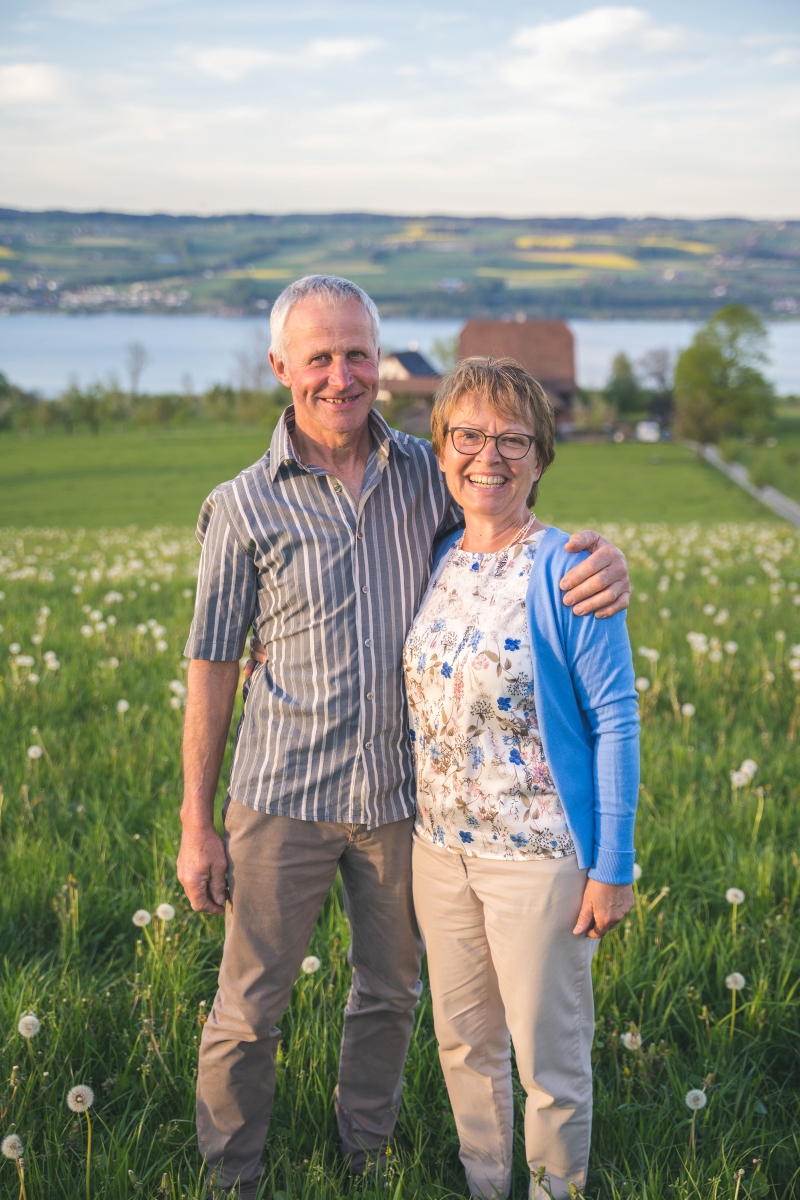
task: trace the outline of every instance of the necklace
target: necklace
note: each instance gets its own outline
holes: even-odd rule
[[[499,549],[487,552],[487,553],[500,554],[504,552],[519,541],[523,539],[531,525],[536,519],[535,513],[531,513],[527,521],[521,526],[508,543]],[[463,543],[464,535],[463,533],[458,547],[463,550]],[[472,554],[477,552],[468,552]]]

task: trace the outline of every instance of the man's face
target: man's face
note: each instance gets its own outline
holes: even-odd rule
[[[285,325],[285,355],[280,360],[270,351],[270,361],[277,378],[292,391],[296,422],[305,433],[327,440],[326,435],[349,435],[364,426],[377,395],[379,350],[375,345],[369,316],[361,303],[354,299],[333,305],[327,301],[309,298],[297,303],[290,312]]]

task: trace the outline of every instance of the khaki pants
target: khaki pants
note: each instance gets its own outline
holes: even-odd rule
[[[510,1040],[513,1044],[520,1078],[526,1093],[525,1124],[526,1157],[532,1173],[546,1165],[551,1192],[557,1200],[568,1196],[568,1182],[585,1185],[591,1130],[592,1088],[590,1055],[594,1020],[590,965],[598,941],[573,935],[588,872],[578,869],[574,855],[554,860],[509,861],[461,856],[415,838],[413,856],[415,906],[428,956],[434,1019],[440,1056],[461,1145],[460,1155],[472,1196],[507,1196],[511,1187],[513,1111]]]
[[[226,1188],[239,1181],[244,1195],[255,1194],[275,1086],[275,1054],[280,1034],[275,1025],[286,1008],[321,908],[340,867],[352,942],[348,958],[353,967],[352,986],[346,1006],[335,1107],[344,1154],[352,1156],[354,1169],[364,1169],[368,1152],[375,1158],[394,1131],[401,1096],[402,1074],[420,992],[421,943],[411,897],[411,818],[370,830],[364,826],[306,821],[259,813],[232,801],[224,814],[230,898],[226,913],[226,933],[217,994],[201,1039],[197,1092],[198,1145],[210,1171]]]

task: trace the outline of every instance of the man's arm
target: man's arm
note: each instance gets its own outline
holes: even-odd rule
[[[609,617],[627,608],[630,602],[631,586],[625,555],[619,549],[594,531],[588,530],[571,536],[565,547],[569,552],[590,551],[590,557],[567,572],[560,583],[564,605],[573,606],[573,612],[577,617],[593,613],[598,618]]]
[[[227,860],[223,843],[214,826],[214,800],[227,739],[239,676],[239,661],[191,660],[187,677],[188,690],[183,741],[184,796],[180,814],[183,830],[177,865],[178,877],[194,910],[215,913],[225,912]]]

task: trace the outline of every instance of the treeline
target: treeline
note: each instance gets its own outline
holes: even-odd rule
[[[95,383],[83,388],[72,384],[56,399],[46,400],[11,383],[0,372],[0,432],[17,432],[24,437],[37,430],[45,433],[60,432],[70,435],[83,430],[97,435],[105,427],[177,427],[200,421],[255,425],[274,425],[282,411],[291,400],[291,393],[283,387],[267,390],[218,385],[201,394],[182,393],[138,394],[127,392],[114,383]]]

